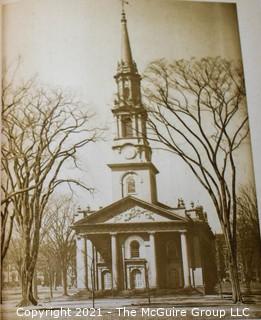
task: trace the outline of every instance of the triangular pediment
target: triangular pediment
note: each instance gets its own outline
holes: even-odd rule
[[[170,211],[153,204],[148,203],[139,199],[132,197],[126,197],[110,205],[105,207],[85,218],[75,223],[78,224],[115,224],[138,223],[150,223],[181,221],[188,221],[187,219],[174,213]]]
[[[104,222],[107,223],[135,223],[154,222],[166,222],[171,220],[171,219],[164,216],[156,213],[150,210],[144,208],[140,206],[136,205],[136,206],[129,208],[126,210],[115,215]]]

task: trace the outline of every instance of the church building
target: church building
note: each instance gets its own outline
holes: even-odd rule
[[[76,232],[77,252],[76,256],[77,266],[77,286],[79,290],[94,290],[119,292],[130,290],[141,291],[149,287],[151,290],[193,288],[207,292],[211,291],[215,284],[215,261],[214,236],[208,224],[206,214],[201,206],[186,209],[181,198],[175,209],[158,201],[156,177],[159,172],[152,161],[152,150],[146,137],[147,123],[147,113],[142,103],[141,90],[141,77],[138,72],[136,64],[133,58],[128,34],[126,17],[123,9],[121,21],[121,59],[118,64],[117,72],[114,77],[117,85],[117,97],[112,108],[112,112],[115,119],[116,133],[112,146],[114,157],[113,163],[108,164],[112,174],[112,185],[113,203],[96,211],[86,210],[77,212],[77,220],[73,227]]]

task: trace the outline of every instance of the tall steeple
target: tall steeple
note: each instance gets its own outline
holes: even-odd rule
[[[114,77],[117,85],[117,92],[112,111],[115,119],[116,133],[113,143],[112,148],[114,152],[114,163],[109,165],[113,174],[113,199],[117,200],[128,195],[133,195],[149,202],[155,202],[157,198],[156,185],[156,180],[155,176],[158,171],[151,162],[151,156],[152,152],[147,137],[147,129],[146,125],[147,119],[147,113],[142,103],[141,94],[141,77],[138,72],[136,64],[132,56],[130,41],[128,32],[126,15],[123,7],[121,19],[121,57],[118,63],[117,72]]]
[[[122,39],[121,40],[121,61],[124,62],[125,65],[130,67],[131,68],[133,63],[132,59],[132,55],[131,50],[129,38],[127,27],[127,22],[125,12],[123,7],[122,15],[121,24],[122,31],[121,32]]]
[[[136,64],[132,57],[132,53],[131,48],[128,31],[126,15],[123,7],[122,11],[121,22],[121,55],[120,60],[118,63],[117,73],[115,77],[118,87],[118,102],[120,106],[130,106],[131,105],[136,106],[141,105],[141,101],[140,82],[141,78],[138,72]]]

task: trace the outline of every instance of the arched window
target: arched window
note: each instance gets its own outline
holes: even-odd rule
[[[136,191],[135,184],[135,180],[133,176],[128,176],[126,179],[127,194],[135,193]]]
[[[138,174],[137,174],[134,172],[128,172],[124,174],[123,175],[121,179],[122,195],[124,197],[138,194],[139,192],[139,184],[140,182]]]
[[[123,93],[124,99],[128,99],[129,97],[129,88],[128,87],[124,87],[123,89]]]
[[[131,137],[133,136],[132,123],[132,119],[129,117],[123,117],[122,122],[122,137]]]
[[[136,258],[140,257],[140,245],[138,241],[135,240],[131,242],[130,247],[130,252],[131,258]]]

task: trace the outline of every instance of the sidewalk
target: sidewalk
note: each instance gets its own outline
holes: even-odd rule
[[[229,296],[224,296],[222,300],[218,295],[209,295],[205,296],[199,295],[168,295],[170,296],[155,297],[151,297],[151,303],[149,306],[147,297],[135,297],[131,298],[119,297],[99,298],[95,299],[95,308],[102,308],[103,316],[97,318],[102,320],[113,319],[129,319],[129,317],[119,317],[116,308],[123,307],[130,309],[139,311],[142,308],[167,308],[165,309],[177,308],[185,310],[189,314],[194,307],[198,307],[201,309],[217,310],[222,309],[226,310],[227,315],[221,319],[232,319],[229,316],[229,312],[230,308],[238,308],[240,313],[245,308],[250,308],[250,313],[251,317],[239,317],[240,320],[247,319],[261,319],[261,296],[256,295],[245,297],[246,304],[237,305],[233,305]],[[75,296],[62,296],[61,291],[56,292],[55,296],[52,300],[48,299],[48,293],[45,289],[38,293],[41,298],[39,301],[39,305],[35,307],[25,308],[32,310],[53,310],[70,309],[72,313],[69,317],[63,317],[59,319],[63,320],[66,319],[70,320],[85,319],[94,319],[96,317],[76,316],[77,311],[81,308],[92,308],[92,302],[90,299],[86,300],[82,299],[77,301]],[[9,292],[6,298],[10,297],[13,299],[4,302],[4,304],[1,310],[2,320],[32,319],[28,317],[19,317],[15,314],[17,310],[16,305],[19,300],[19,295],[16,295],[15,292]],[[188,320],[205,319],[205,317],[197,318],[188,316],[184,317],[175,317],[175,319],[183,319]],[[150,317],[137,317],[136,315],[135,320],[139,319],[150,319]],[[44,320],[54,319],[54,317],[43,317]],[[207,317],[207,320],[218,319],[217,317]],[[169,319],[169,317],[162,316],[160,319]],[[70,291],[71,295],[76,292]],[[153,319],[159,319],[158,317],[153,317]],[[41,319],[37,317],[33,319]]]

